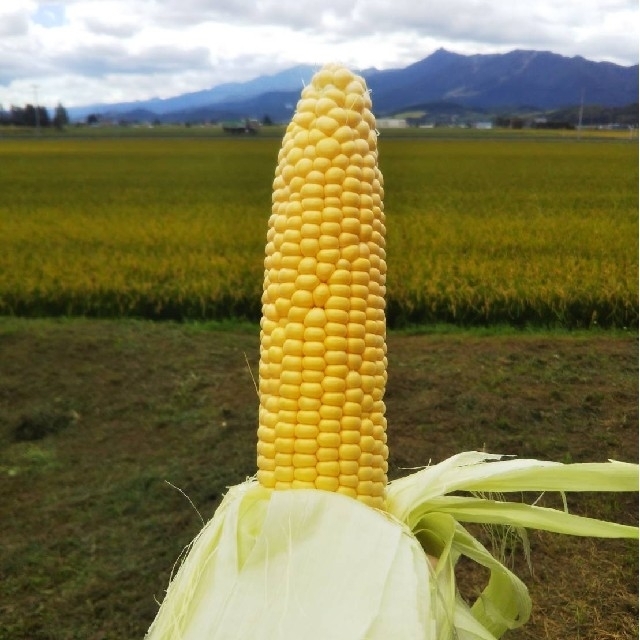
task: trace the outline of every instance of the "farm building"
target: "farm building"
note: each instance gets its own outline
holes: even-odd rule
[[[407,120],[403,118],[380,118],[376,120],[376,124],[378,128],[406,128],[408,125]]]
[[[221,122],[221,127],[225,133],[238,134],[256,134],[260,127],[259,121],[252,119],[244,119],[246,120],[230,121]]]

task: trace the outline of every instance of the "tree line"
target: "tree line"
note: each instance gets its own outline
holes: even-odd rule
[[[54,110],[52,116],[45,107],[28,104],[23,107],[12,105],[9,110],[4,110],[0,105],[0,126],[35,127],[54,127],[58,129],[62,129],[69,124],[69,117],[67,111],[62,104],[59,103]]]

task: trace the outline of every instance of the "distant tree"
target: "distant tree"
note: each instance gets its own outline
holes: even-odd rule
[[[26,104],[24,111],[24,119],[23,123],[25,126],[36,127],[36,111],[35,107],[31,104]]]
[[[53,124],[58,130],[62,130],[65,126],[69,124],[69,117],[67,111],[60,102],[58,104],[55,111],[53,120]]]
[[[99,117],[95,114],[89,114],[86,119],[86,123],[89,125],[94,125],[98,123],[99,121]]]
[[[18,126],[24,126],[26,123],[26,118],[25,109],[14,105],[12,105],[10,109],[9,121],[11,125]]]
[[[45,107],[37,107],[38,114],[39,120],[39,125],[44,127],[48,127],[52,125],[52,121],[48,111]]]
[[[37,127],[49,127],[51,124],[51,120],[46,108],[41,106],[35,107],[31,104],[27,104],[22,112],[21,123],[24,126]]]
[[[9,124],[15,126],[27,126],[34,127],[36,126],[47,127],[51,125],[51,120],[45,107],[35,107],[28,103],[24,108],[12,105],[9,112],[3,111],[0,118],[1,124]]]
[[[266,114],[263,116],[262,123],[264,126],[269,126],[273,125],[273,122],[271,118],[268,114]]]

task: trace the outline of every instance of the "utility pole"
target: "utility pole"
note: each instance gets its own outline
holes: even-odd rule
[[[583,87],[581,94],[581,100],[579,112],[578,123],[578,139],[582,138],[581,137],[582,123],[583,117],[584,103],[584,99],[585,91]]]

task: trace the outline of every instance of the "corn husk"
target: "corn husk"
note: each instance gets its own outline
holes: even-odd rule
[[[230,489],[213,517],[188,548],[147,636],[148,640],[258,639],[379,640],[395,637],[410,640],[493,640],[527,622],[532,606],[525,584],[463,528],[462,522],[509,525],[583,536],[638,538],[638,528],[572,515],[559,510],[468,495],[448,495],[452,492],[573,491],[635,491],[638,487],[638,465],[617,462],[567,465],[531,460],[501,460],[502,456],[469,451],[390,483],[385,513],[338,494],[314,490],[268,491],[251,480]],[[453,568],[462,555],[489,569],[490,579],[477,601],[470,606],[458,595]]]

